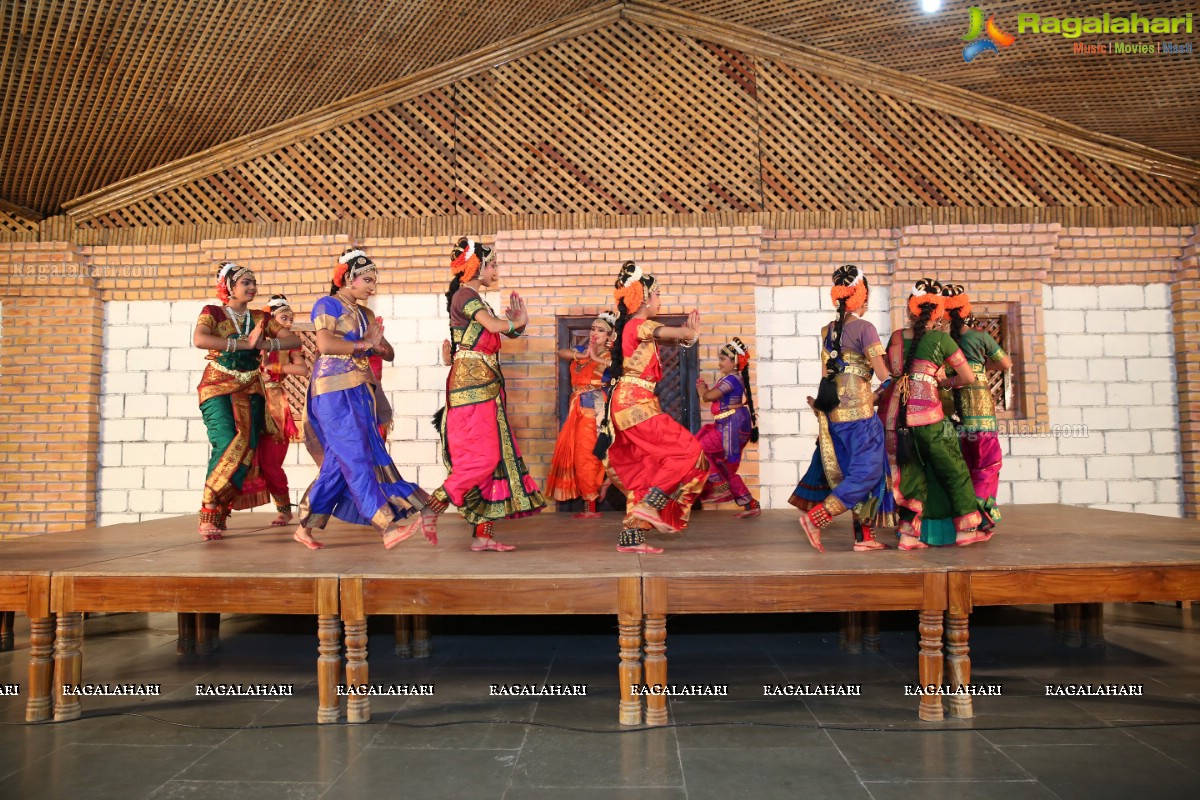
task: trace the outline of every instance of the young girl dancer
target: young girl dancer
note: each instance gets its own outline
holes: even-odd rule
[[[429,498],[417,485],[404,480],[390,458],[379,432],[379,400],[368,356],[375,350],[388,360],[395,355],[384,336],[382,323],[365,304],[377,290],[377,266],[359,249],[345,251],[333,275],[329,296],[320,298],[311,311],[320,353],[313,366],[307,398],[306,442],[321,470],[301,501],[299,524],[292,537],[313,551],[325,547],[312,537],[312,528],[323,529],[331,516],[353,524],[373,526],[381,534],[385,548],[391,549],[415,533],[421,526],[420,512]]]
[[[971,368],[975,379],[973,383],[956,386],[950,379],[943,385],[954,390],[954,403],[960,422],[959,429],[961,450],[969,471],[976,496],[982,502],[984,514],[994,523],[1002,519],[996,503],[1003,454],[998,439],[998,427],[993,396],[987,384],[987,370],[1009,370],[1013,362],[990,334],[976,327],[969,296],[962,285],[950,285],[943,288],[946,309],[950,322],[950,335],[958,345]]]
[[[761,515],[761,507],[738,474],[742,453],[747,444],[759,441],[749,373],[749,351],[739,338],[735,338],[721,349],[718,363],[722,377],[711,389],[703,379],[697,379],[697,389],[703,402],[711,402],[714,421],[703,426],[696,436],[709,462],[710,472],[700,499],[711,504],[732,501],[743,508],[734,517],[740,519]]]
[[[524,517],[540,511],[546,504],[527,468],[508,422],[504,381],[498,357],[503,336],[514,340],[524,332],[528,319],[525,302],[513,291],[504,319],[496,316],[479,292],[497,284],[500,276],[493,249],[463,237],[452,252],[451,269],[454,277],[446,294],[452,341],[450,348],[451,367],[447,382],[446,410],[438,416],[444,461],[450,473],[443,485],[433,492],[425,527],[427,538],[436,544],[436,516],[453,503],[474,527],[472,551],[512,551],[516,547],[497,541],[493,535],[494,520]]]
[[[623,264],[615,284],[618,309],[611,374],[615,380],[605,422],[612,421],[613,438],[607,454],[610,467],[627,492],[628,506],[617,548],[619,552],[653,554],[662,553],[662,549],[645,544],[645,531],[652,527],[664,532],[677,532],[686,527],[693,503],[703,486],[709,465],[697,440],[685,428],[662,412],[654,390],[663,370],[656,342],[679,342],[684,347],[692,347],[699,339],[700,314],[696,309],[689,313],[687,327],[668,327],[651,319],[660,310],[660,284],[631,260]]]
[[[293,517],[287,476],[282,466],[293,438],[298,432],[284,386],[284,376],[289,375],[308,375],[302,352],[299,348],[289,351],[265,351],[262,355],[260,370],[267,412],[277,433],[260,437],[256,458],[264,488],[274,501],[278,514],[271,524],[277,526],[287,525]],[[291,332],[294,321],[294,313],[285,295],[275,294],[263,309],[284,331]]]
[[[257,293],[256,279],[250,269],[227,261],[218,268],[215,290],[222,305],[206,305],[202,310],[193,333],[194,346],[208,351],[207,364],[198,387],[200,408],[212,447],[200,511],[199,532],[203,540],[221,540],[226,519],[242,489],[253,462],[261,430],[273,435],[274,427],[265,420],[263,389],[258,369],[259,351],[291,350],[301,346],[298,337],[286,331],[267,314],[248,308]]]
[[[874,325],[861,317],[866,311],[870,293],[867,278],[856,265],[843,265],[834,272],[831,297],[837,309],[837,318],[821,330],[821,353],[824,364],[824,375],[817,398],[807,398],[820,423],[818,445],[809,469],[788,502],[801,509],[800,523],[812,547],[824,553],[819,532],[848,508],[853,510],[856,552],[887,549],[886,545],[874,538],[873,527],[895,525],[895,508],[885,446],[884,428],[875,411],[875,396],[870,388],[872,375],[885,382],[888,377],[882,344]]]
[[[945,312],[940,282],[924,278],[916,282],[908,301],[912,332],[900,330],[893,333],[889,346],[889,360],[896,369],[897,381],[889,402],[888,419],[896,433],[896,454],[899,482],[896,494],[900,519],[900,549],[920,549],[932,544],[952,543],[963,546],[985,541],[992,524],[981,513],[952,423],[945,418],[936,375],[941,368],[954,373],[947,384],[951,387],[973,384],[975,376],[959,348],[950,335],[932,328]],[[922,518],[936,491],[942,492],[950,510],[953,538],[945,542],[928,538],[936,532],[923,530]]]
[[[606,311],[598,315],[591,325],[588,345],[558,351],[559,358],[570,362],[569,372],[572,390],[568,413],[556,443],[545,491],[557,501],[565,502],[582,496],[586,509],[573,517],[581,519],[601,517],[595,507],[606,482],[604,464],[593,454],[598,434],[598,427],[606,401],[602,387],[608,377],[607,373],[611,360],[611,347],[616,316]]]

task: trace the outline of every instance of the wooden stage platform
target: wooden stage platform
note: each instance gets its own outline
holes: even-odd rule
[[[1008,506],[997,534],[989,543],[963,548],[853,553],[849,520],[840,520],[824,534],[825,555],[809,548],[791,511],[772,511],[752,520],[734,520],[728,512],[697,512],[686,535],[651,537],[668,550],[658,557],[616,553],[617,515],[586,522],[551,513],[502,525],[501,537],[520,548],[511,554],[469,552],[469,526],[454,516],[444,519],[436,549],[417,537],[388,552],[369,529],[333,523],[321,538],[328,548],[313,553],[290,540],[290,529],[269,528],[270,513],[236,514],[224,542],[200,543],[192,516],[0,542],[0,610],[22,610],[31,620],[27,720],[74,719],[81,714],[80,700],[62,688],[87,682],[80,643],[84,612],[244,613],[317,615],[318,721],[366,721],[370,715],[368,696],[352,692],[343,713],[337,687],[369,687],[366,624],[368,615],[615,614],[619,627],[616,679],[621,689],[618,719],[626,725],[667,723],[667,696],[635,694],[635,685],[667,685],[666,616],[684,614],[912,610],[919,613],[920,648],[914,684],[969,686],[968,618],[973,607],[987,605],[1200,599],[1200,522],[1051,505]],[[940,695],[925,694],[917,710],[922,720],[941,720],[945,712]],[[970,695],[954,695],[948,707],[952,717],[971,717]]]

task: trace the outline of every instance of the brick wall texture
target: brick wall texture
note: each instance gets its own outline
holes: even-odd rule
[[[827,286],[833,268],[849,262],[865,267],[872,289],[869,316],[883,336],[903,321],[905,297],[914,279],[927,275],[966,283],[978,311],[1007,314],[1014,339],[1014,406],[1005,419],[1002,502],[1054,502],[1195,517],[1200,488],[1200,242],[1196,228],[1063,228],[1051,225],[932,225],[890,229],[765,230],[759,227],[628,228],[502,231],[487,239],[497,247],[502,287],[488,299],[498,308],[513,289],[527,298],[532,320],[526,338],[504,344],[503,359],[513,426],[536,478],[544,480],[556,437],[554,341],[557,317],[588,315],[610,306],[612,281],[623,259],[634,258],[665,282],[664,314],[700,308],[706,329],[698,352],[703,375],[715,373],[718,348],[735,334],[751,345],[762,440],[746,452],[742,472],[767,507],[781,507],[812,454],[815,426],[804,399],[818,383],[817,333],[832,315]],[[345,235],[208,241],[190,245],[84,247],[62,243],[0,243],[0,536],[47,532],[195,512],[208,449],[194,394],[204,356],[189,343],[199,307],[211,300],[214,265],[230,259],[256,270],[261,298],[283,291],[303,317],[327,289],[329,272],[349,240]],[[372,302],[397,350],[397,361],[385,369],[384,384],[397,414],[389,446],[403,474],[432,490],[444,476],[428,416],[440,405],[445,369],[438,364],[438,347],[445,335],[449,240],[428,237],[356,240],[382,267],[381,290]],[[316,473],[301,445],[295,445],[286,465],[296,499]]]

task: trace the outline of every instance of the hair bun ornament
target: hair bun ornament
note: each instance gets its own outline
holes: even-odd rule
[[[624,302],[626,313],[633,314],[643,305],[645,298],[645,288],[642,282],[644,276],[641,267],[632,260],[628,260],[622,264],[615,286],[614,297],[618,304]]]
[[[830,295],[834,305],[839,306],[844,299],[846,311],[856,312],[866,305],[868,297],[868,290],[864,274],[856,265],[846,264],[836,270],[833,277],[834,283]]]
[[[349,249],[342,254],[339,259],[339,263],[344,264],[349,264],[358,258],[367,258],[366,253],[358,249]]]
[[[911,315],[915,317],[921,315],[923,306],[933,306],[930,317],[930,321],[935,321],[943,315],[945,310],[945,299],[942,295],[943,285],[936,280],[927,278],[923,278],[915,282],[908,301],[908,308]]]
[[[941,293],[944,300],[944,307],[946,311],[958,311],[959,318],[965,318],[970,315],[971,307],[970,298],[962,284],[947,284],[942,289]]]
[[[606,310],[601,312],[597,315],[596,319],[605,323],[611,330],[615,330],[617,320],[617,316],[610,311]]]
[[[485,249],[489,252],[484,255],[490,259],[491,250],[477,245],[475,241],[468,237],[463,237],[458,242],[452,254],[451,270],[453,274],[459,277],[461,282],[466,283],[475,277],[481,266],[481,261],[476,249]]]

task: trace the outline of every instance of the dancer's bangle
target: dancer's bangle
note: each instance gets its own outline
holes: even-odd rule
[[[512,319],[508,320],[509,328],[506,334],[510,336],[514,333],[515,329],[515,325]]]

